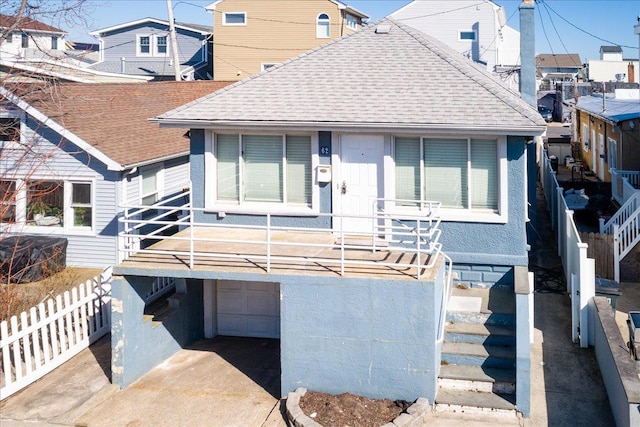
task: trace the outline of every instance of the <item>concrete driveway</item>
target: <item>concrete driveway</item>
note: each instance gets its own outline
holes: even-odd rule
[[[126,389],[120,390],[110,384],[110,341],[107,337],[31,386],[2,402],[0,406],[0,423],[5,427],[33,425],[108,426],[246,426],[287,427],[281,412],[280,394],[280,360],[279,341],[266,339],[220,337],[210,340],[203,340],[177,353]]]

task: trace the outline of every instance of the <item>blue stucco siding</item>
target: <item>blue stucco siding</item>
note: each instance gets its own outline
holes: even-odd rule
[[[174,310],[171,315],[165,319],[158,325],[154,325],[151,320],[144,318],[145,302],[143,298],[150,290],[154,277],[114,277],[112,291],[112,382],[122,388],[127,386],[185,346],[204,337],[203,314],[203,289],[201,280],[176,279],[176,294],[169,299]]]
[[[191,129],[190,149],[191,177],[193,193],[191,198],[194,208],[205,208],[205,193],[208,185],[216,185],[208,175],[205,166],[205,134],[203,129]],[[224,225],[266,226],[266,217],[262,215],[236,214],[226,213],[223,218],[214,212],[204,212],[200,211],[195,213],[196,222],[214,223]],[[273,226],[299,227],[303,229],[308,228],[331,229],[331,221],[329,217],[308,216],[282,216],[272,215],[271,220]],[[331,213],[331,184],[320,184],[320,204],[319,209],[320,213]],[[331,132],[319,132],[319,147],[327,147],[330,151],[331,143]],[[330,164],[331,155],[329,150],[329,154],[320,154],[320,164]],[[313,174],[315,180],[315,171]]]
[[[306,277],[302,280],[281,282],[281,339],[282,395],[299,387],[335,394],[347,391],[375,398],[405,399],[411,401],[421,396],[433,401],[435,396],[441,345],[436,342],[443,288],[444,267],[443,266],[434,282],[340,279],[327,281]]]
[[[508,223],[442,222],[442,236],[440,241],[443,245],[443,250],[453,259],[454,263],[490,265],[528,265],[526,230],[526,217],[527,213],[525,181],[526,173],[525,137],[507,137],[507,147],[508,171],[507,175],[508,185]]]

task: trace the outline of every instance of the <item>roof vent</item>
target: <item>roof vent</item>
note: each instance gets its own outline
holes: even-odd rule
[[[378,25],[376,28],[375,33],[378,34],[387,34],[390,32],[391,26],[389,25]]]

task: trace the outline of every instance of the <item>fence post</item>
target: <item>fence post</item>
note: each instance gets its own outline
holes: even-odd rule
[[[587,258],[587,251],[588,245],[584,243],[579,243],[578,247],[580,255],[579,260],[580,268],[579,279],[580,323],[580,346],[586,349],[593,340],[589,339],[590,335],[593,336],[593,333],[590,320],[594,318],[590,310],[591,301],[595,295],[595,260]]]
[[[572,255],[572,245],[569,239],[572,229],[571,225],[573,220],[573,210],[565,210],[565,215],[563,223],[564,232],[563,237],[562,244],[560,245],[560,240],[558,243],[561,248],[562,252],[561,256],[564,264],[565,270],[565,278],[568,285],[570,281],[570,277],[571,273],[575,271],[574,261],[574,257],[570,255]]]
[[[614,280],[620,284],[620,245],[619,224],[613,224],[613,239],[614,257],[613,261],[614,265]]]

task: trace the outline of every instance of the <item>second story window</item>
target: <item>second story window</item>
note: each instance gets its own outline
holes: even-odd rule
[[[346,22],[347,28],[354,30],[358,29],[357,28],[357,18],[352,15],[348,14],[346,16]]]
[[[29,46],[29,37],[27,34],[23,33],[22,32],[21,39],[21,47],[24,48],[28,48]]]
[[[57,50],[58,48],[58,37],[56,36],[52,36],[51,39],[51,49],[53,50]]]
[[[242,26],[247,24],[246,19],[246,12],[223,12],[223,25],[229,25]]]
[[[138,53],[141,55],[150,55],[151,51],[151,40],[150,36],[139,36],[138,41]]]
[[[0,120],[0,142],[5,142],[20,143],[20,119],[11,117],[2,117]]]
[[[330,20],[329,16],[325,13],[320,13],[317,18],[317,27],[316,38],[330,38]]]
[[[157,36],[156,39],[156,53],[160,55],[164,55],[167,54],[167,36]]]

